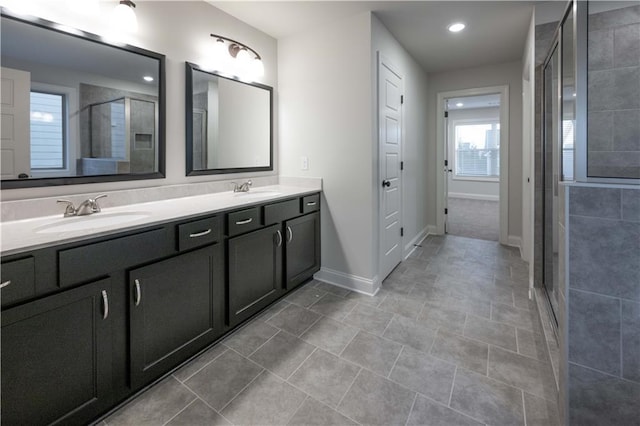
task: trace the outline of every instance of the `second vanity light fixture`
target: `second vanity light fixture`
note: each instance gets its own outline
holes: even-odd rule
[[[132,33],[137,32],[138,27],[137,18],[134,9],[136,6],[134,2],[130,0],[120,0],[118,4],[113,11],[113,22],[115,27],[121,31]]]
[[[206,64],[202,64],[205,69],[217,71],[236,76],[243,79],[250,80],[256,80],[264,75],[264,66],[261,56],[253,49],[245,44],[223,36],[215,34],[210,35],[216,40],[211,55]]]

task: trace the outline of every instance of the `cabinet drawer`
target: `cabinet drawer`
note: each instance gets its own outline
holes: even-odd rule
[[[59,286],[64,287],[97,278],[111,272],[124,269],[165,256],[168,250],[166,250],[168,236],[165,229],[157,229],[134,235],[117,238],[110,240],[66,250],[62,250],[58,253],[59,269]]]
[[[259,213],[259,209],[257,207],[248,209],[227,214],[228,235],[231,236],[237,235],[257,229],[261,226]]]
[[[2,306],[35,296],[36,292],[35,287],[35,263],[33,257],[28,257],[23,259],[2,263],[1,268],[1,282],[3,286],[0,290],[1,294]]]
[[[214,243],[221,240],[221,234],[220,217],[217,216],[178,225],[178,250],[181,251]]]
[[[306,196],[302,198],[302,213],[304,214],[320,210],[320,198],[319,194],[314,194],[312,195]]]
[[[294,199],[271,204],[264,206],[265,225],[269,225],[284,221],[286,220],[300,215],[300,203],[298,198]]]

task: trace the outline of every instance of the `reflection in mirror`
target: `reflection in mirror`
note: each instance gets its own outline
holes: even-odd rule
[[[272,88],[264,85],[243,82],[200,70],[196,65],[186,63],[186,116],[187,138],[187,175],[213,174],[252,171],[273,171],[272,122]]]
[[[9,15],[3,10],[1,26],[2,84],[2,154],[1,175],[3,188],[28,187],[163,177],[164,169],[164,55],[129,46],[114,46],[102,42],[100,37],[79,31],[63,32],[60,25],[39,19],[25,20]]]

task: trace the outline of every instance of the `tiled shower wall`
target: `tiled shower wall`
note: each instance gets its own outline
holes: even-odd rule
[[[588,46],[588,175],[594,177],[640,178],[640,5],[623,8],[589,15]]]
[[[561,405],[564,398],[568,399],[568,418],[571,425],[637,424],[640,414],[640,188],[627,189],[599,186],[567,185],[565,189],[568,200],[568,282],[566,298],[567,315],[560,315],[561,353],[565,348],[568,363],[561,363],[568,386],[563,386],[561,372]]]

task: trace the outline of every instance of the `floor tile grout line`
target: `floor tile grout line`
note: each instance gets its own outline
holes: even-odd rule
[[[183,380],[178,379],[175,375],[180,369],[184,368],[188,365],[197,360],[197,358],[193,360],[186,364],[178,370],[171,374],[177,381],[183,384],[197,374],[221,356],[227,352],[230,348],[222,342],[218,343],[223,346],[225,349],[219,354],[196,371]],[[203,353],[201,356],[209,350],[213,349],[213,347]],[[217,343],[214,347],[218,345]]]
[[[524,421],[524,426],[527,426],[528,421],[527,423],[526,407],[524,395],[524,391],[522,389],[521,391],[522,405]]]
[[[265,368],[262,368],[262,371],[256,375],[253,379],[238,392],[234,395],[232,399],[227,402],[220,410],[220,412],[224,411],[224,409],[228,406],[253,383],[261,376],[267,372],[275,375],[275,374],[269,371]],[[276,377],[280,377],[278,376],[276,374]]]
[[[336,410],[337,412],[339,408],[344,399],[348,394],[358,378],[364,369],[363,367],[359,366],[358,366],[360,369],[353,379],[347,390],[336,405]]]
[[[320,348],[314,345],[313,344],[314,348],[310,354],[306,356],[304,360],[298,365],[292,373],[287,376],[284,380],[288,382],[289,379],[293,377],[293,376],[306,362],[314,353],[320,349]]]
[[[455,385],[456,376],[457,376],[458,365],[456,365],[454,372],[453,380],[452,381],[450,394],[448,400],[447,407],[450,407],[452,399],[454,389]]]
[[[278,331],[264,342],[260,345],[253,351],[249,354],[245,356],[241,354],[239,355],[241,355],[248,359],[252,359],[250,357],[252,356],[263,347],[278,335],[282,332],[287,332],[277,327],[276,328]],[[231,349],[233,350],[239,353],[239,352],[232,348]]]
[[[402,345],[400,350],[393,363],[386,377],[386,378],[390,379],[391,378],[391,374],[402,354],[405,348],[405,345]]]
[[[344,359],[342,356],[342,355],[346,349],[355,339],[357,336],[362,330],[358,329],[360,328],[352,327],[357,331],[350,340],[340,352],[338,355],[339,358]]]
[[[208,407],[226,420],[231,424],[234,424],[222,414],[221,411],[216,409],[212,406],[202,397],[187,385],[184,385],[192,394],[196,396],[196,399],[200,400],[202,402]]]
[[[404,425],[407,426],[410,419],[416,402],[418,397],[418,393],[417,392],[414,396],[412,404],[410,409],[406,420]]]
[[[194,394],[194,399],[191,401],[184,407],[180,410],[168,420],[166,422],[162,423],[163,426],[167,425],[169,423],[183,412],[189,407],[195,403],[199,398],[195,395]]]

